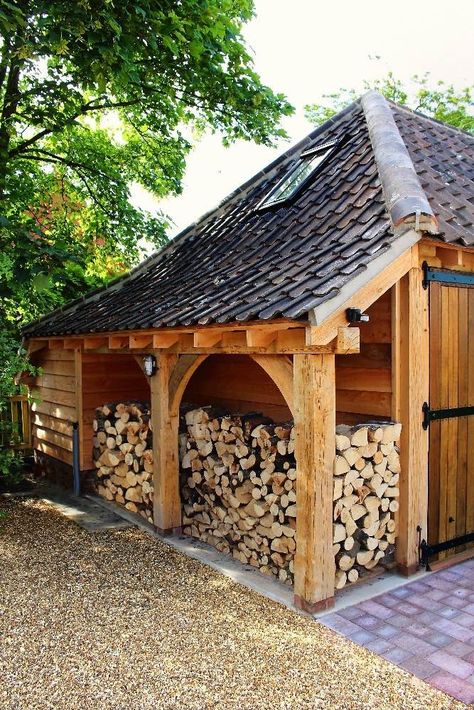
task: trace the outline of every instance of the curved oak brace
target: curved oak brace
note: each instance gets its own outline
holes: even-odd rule
[[[276,385],[284,398],[289,409],[294,417],[294,401],[293,378],[293,366],[292,361],[288,357],[280,355],[262,355],[256,354],[250,356],[269,376]]]
[[[186,354],[179,357],[171,373],[169,383],[169,394],[170,412],[171,416],[179,415],[179,409],[184,392],[189,381],[194,373],[209,355],[198,355]]]

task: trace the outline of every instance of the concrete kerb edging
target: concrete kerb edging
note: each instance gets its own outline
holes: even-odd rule
[[[141,516],[121,508],[97,496],[88,495],[84,496],[135,525],[146,533],[188,556],[208,566],[245,587],[288,608],[297,613],[307,617],[307,613],[295,607],[292,589],[264,576],[256,570],[222,554],[207,544],[184,535],[164,535],[156,532],[153,525],[144,520]],[[423,570],[408,578],[398,574],[386,574],[368,580],[363,584],[348,588],[336,598],[336,603],[332,608],[312,615],[316,619],[322,619],[327,615],[338,612],[343,609],[423,578],[431,573]]]

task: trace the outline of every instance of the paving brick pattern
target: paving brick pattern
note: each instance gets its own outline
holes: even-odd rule
[[[474,703],[474,560],[470,560],[444,570],[440,571],[369,600],[322,617],[321,622],[335,631],[372,651],[466,704]]]

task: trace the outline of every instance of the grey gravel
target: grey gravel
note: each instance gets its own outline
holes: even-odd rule
[[[153,708],[201,710],[220,708],[241,710],[318,708],[346,710],[388,709],[422,710],[466,707],[398,668],[313,621],[256,594],[137,529],[88,533],[39,500],[13,499],[0,502],[7,516],[0,521],[0,708],[9,709],[65,708],[130,710]]]

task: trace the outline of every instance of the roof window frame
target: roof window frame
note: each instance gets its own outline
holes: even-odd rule
[[[256,206],[256,211],[264,211],[278,208],[292,202],[304,188],[308,183],[328,161],[334,154],[342,141],[333,140],[325,143],[314,146],[303,151],[299,156],[298,163],[291,168],[271,189]],[[289,195],[279,199],[271,199],[274,194],[278,192],[282,185],[287,182],[300,166],[303,160],[314,158],[322,153],[325,153],[322,159],[294,189]]]

